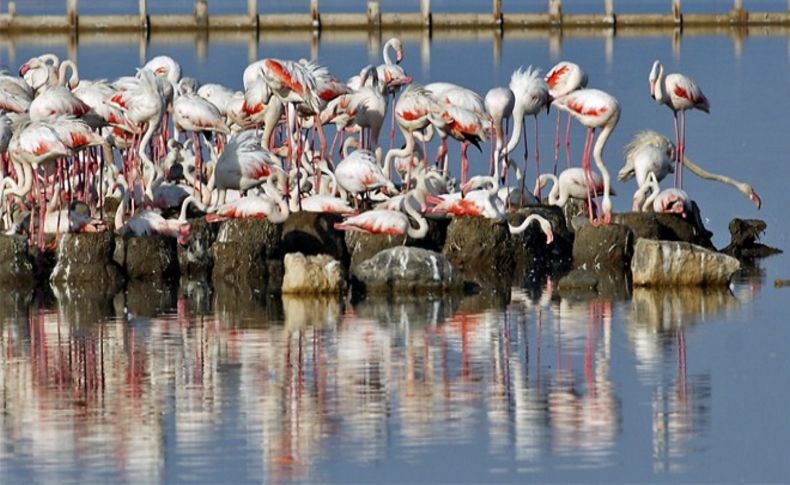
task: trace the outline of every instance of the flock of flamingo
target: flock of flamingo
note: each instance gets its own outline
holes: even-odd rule
[[[570,198],[585,199],[591,224],[611,222],[610,178],[602,152],[619,119],[621,106],[611,94],[587,87],[587,75],[572,62],[560,62],[544,76],[531,67],[514,71],[508,87],[494,87],[484,97],[467,88],[444,82],[416,85],[400,65],[405,53],[396,37],[384,45],[384,64],[368,66],[344,84],[316,62],[265,59],[251,63],[243,72],[243,92],[182,76],[180,64],[168,56],[155,57],[133,75],[109,81],[80,79],[75,64],[47,53],[22,64],[18,76],[0,73],[0,214],[9,233],[25,233],[43,249],[46,234],[108,230],[103,218],[107,198],[119,199],[113,228],[123,234],[173,236],[183,243],[189,235],[188,208],[204,212],[209,221],[253,217],[282,223],[295,210],[344,214],[336,229],[424,237],[428,230],[425,217],[479,216],[503,221],[510,208],[539,204],[541,189],[553,181],[547,203],[561,206]],[[705,171],[686,159],[685,116],[689,109],[709,110],[709,103],[696,83],[681,74],[667,74],[657,60],[649,76],[651,96],[674,111],[675,142],[653,131],[640,132],[628,145],[620,180],[637,179],[633,209],[686,213],[690,199],[682,189],[684,165],[701,176],[731,184],[760,206],[760,199],[750,185]],[[540,174],[537,116],[554,105],[557,111],[553,172]],[[469,178],[468,146],[491,141],[488,175]],[[580,168],[570,166],[569,136],[572,118],[588,129]],[[524,121],[528,114],[535,118],[534,169],[538,175],[532,193],[526,187],[528,137]],[[460,191],[449,169],[448,138],[461,142]],[[568,114],[565,138],[567,167],[557,177],[560,148],[561,110]],[[551,242],[551,224],[536,214],[510,230],[516,234],[536,221]],[[389,110],[391,114],[390,147],[385,154],[379,140]],[[509,158],[523,136],[525,147],[523,170]],[[425,146],[437,134],[441,142],[438,153],[430,160]],[[675,187],[661,190],[658,183],[670,173],[675,173]],[[335,124],[335,136],[329,145],[323,131],[327,124]],[[394,147],[396,126],[406,141],[400,148]],[[515,122],[509,137],[510,118]]]

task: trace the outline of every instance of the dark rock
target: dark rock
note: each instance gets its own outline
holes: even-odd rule
[[[178,273],[177,243],[173,238],[155,237],[131,237],[127,238],[118,238],[114,254],[114,259],[124,270],[129,280],[162,280],[176,277]]]
[[[448,228],[446,241],[442,252],[453,265],[460,269],[466,278],[484,287],[509,288],[514,274],[514,260],[511,248],[509,230],[506,223],[480,217],[463,217],[454,217]]]
[[[190,219],[190,232],[186,244],[177,246],[177,254],[180,274],[190,279],[207,279],[211,272],[214,260],[211,248],[216,239],[219,228],[219,224],[208,223],[203,217]]]
[[[587,224],[577,232],[573,247],[573,267],[593,271],[605,270],[606,271],[623,270],[628,267],[633,253],[633,245],[634,237],[632,232],[628,227],[618,224],[613,224],[594,226]]]
[[[581,227],[585,221],[589,222],[589,217],[587,214],[586,206],[587,204],[585,200],[569,198],[562,208],[563,215],[566,222],[566,227],[570,232],[575,233],[578,227]]]
[[[129,281],[124,292],[120,293],[116,296],[116,308],[121,300],[128,316],[134,317],[145,317],[152,318],[173,310],[176,305],[178,292],[178,287],[176,282],[157,279],[151,280],[138,279]]]
[[[598,278],[594,272],[580,269],[576,269],[561,278],[558,283],[558,288],[560,292],[565,292],[578,290],[587,291],[595,291],[598,285]]]
[[[110,232],[63,234],[59,242],[57,252],[57,262],[50,277],[50,281],[53,285],[62,286],[82,285],[104,295],[114,295],[122,287],[123,277],[120,269],[113,260],[113,254],[115,246],[114,234]]]
[[[0,235],[0,285],[18,287],[31,286],[35,285],[33,261],[30,255],[26,236],[16,235]]]
[[[354,270],[353,275],[355,288],[370,293],[438,293],[458,291],[463,290],[463,279],[460,273],[448,261],[446,257],[439,253],[419,248],[399,246],[379,252],[373,257],[359,264]]]
[[[682,242],[656,241],[645,239],[639,239],[635,245],[631,268],[634,285],[639,286],[684,286],[688,285],[709,286],[723,286],[729,284],[732,277],[741,266],[738,260],[730,256],[688,243]]]
[[[380,251],[398,246],[417,247],[434,251],[441,252],[445,239],[450,220],[443,218],[427,218],[429,228],[426,237],[422,239],[413,239],[406,236],[398,236],[369,234],[357,231],[345,231],[345,243],[350,256],[350,267],[352,271],[360,263],[374,256]]]
[[[581,269],[575,269],[560,279],[558,283],[558,290],[561,297],[579,298],[584,299],[598,297],[603,297],[609,300],[627,300],[631,295],[630,273],[621,269],[592,271]]]
[[[698,205],[692,201],[692,208],[685,218],[678,214],[657,214],[657,218],[660,223],[669,232],[669,236],[665,235],[666,240],[679,241],[691,243],[708,249],[715,250],[711,239],[713,234],[704,227]]]
[[[757,219],[744,219],[734,218],[729,225],[729,229],[731,236],[731,243],[721,251],[721,252],[740,259],[746,259],[761,258],[775,254],[782,253],[781,249],[771,247],[758,242],[759,238],[764,232],[768,225],[764,221]]]
[[[344,233],[334,229],[334,224],[344,220],[341,215],[309,212],[297,212],[291,214],[283,224],[280,246],[280,253],[284,254],[297,252],[307,255],[327,254],[347,266],[349,259]]]
[[[235,219],[224,222],[221,226],[212,249],[214,263],[212,273],[214,284],[223,283],[227,285],[243,287],[255,293],[270,291],[279,292],[282,282],[283,268],[279,253],[279,247],[283,225],[271,223],[263,219]]]
[[[554,236],[552,244],[547,245],[545,235],[536,223],[531,224],[525,231],[519,234],[511,234],[511,242],[515,268],[516,281],[522,286],[526,283],[541,279],[544,275],[567,271],[570,267],[572,259],[573,235],[567,228],[562,211],[558,206],[535,206],[520,209],[516,212],[508,213],[508,220],[511,225],[517,226],[527,217],[532,214],[538,214],[545,218],[551,223]]]

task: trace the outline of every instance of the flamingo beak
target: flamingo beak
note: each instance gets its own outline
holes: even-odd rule
[[[30,68],[28,64],[26,63],[22,65],[19,70],[19,74],[20,76],[24,76],[29,70]]]
[[[752,192],[751,196],[750,194],[750,199],[754,202],[758,210],[762,209],[761,208],[761,198],[754,192]]]
[[[403,61],[404,56],[403,51],[402,49],[398,49],[396,53],[396,63],[398,64]]]

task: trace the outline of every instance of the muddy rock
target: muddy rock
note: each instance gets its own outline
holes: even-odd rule
[[[308,212],[297,212],[291,214],[283,224],[282,235],[280,243],[280,254],[295,253],[300,253],[307,255],[327,254],[336,260],[343,262],[347,264],[349,257],[343,232],[334,229],[334,224],[342,221],[343,217],[335,214],[327,214]]]
[[[574,234],[578,228],[584,225],[585,221],[589,222],[589,217],[586,212],[586,200],[569,198],[564,206],[561,208],[563,213],[567,229]]]
[[[514,274],[515,267],[513,254],[511,249],[509,229],[506,223],[480,217],[465,217],[454,217],[448,228],[446,240],[442,251],[452,265],[461,270],[465,278],[484,287],[509,287]]]
[[[0,235],[0,285],[18,287],[34,285],[34,273],[33,262],[30,256],[26,237],[18,235]]]
[[[345,236],[345,241],[350,257],[350,267],[352,271],[361,263],[383,250],[399,246],[416,247],[440,252],[444,244],[450,219],[445,218],[427,218],[429,228],[426,237],[422,239],[413,239],[406,236],[380,235],[363,233],[356,231],[346,231]]]
[[[113,253],[115,246],[115,238],[112,232],[102,232],[98,233],[62,234],[57,250],[57,262],[50,277],[50,282],[54,285],[78,285],[89,286],[102,294],[111,295],[116,293],[123,285],[123,277],[120,269],[113,259]]]
[[[547,245],[545,236],[537,223],[531,224],[523,233],[510,235],[515,267],[515,274],[518,280],[531,281],[542,275],[559,272],[567,271],[570,267],[572,259],[573,235],[567,228],[562,210],[558,207],[550,206],[536,206],[521,209],[508,214],[508,220],[511,225],[517,226],[528,216],[532,214],[539,214],[545,218],[551,223],[554,237],[552,244]]]
[[[573,267],[593,271],[614,271],[627,269],[633,253],[633,245],[634,237],[632,232],[628,227],[618,224],[613,224],[594,226],[587,224],[578,230],[573,247]]]
[[[284,274],[282,282],[282,293],[287,294],[338,294],[342,292],[345,282],[343,269],[341,263],[327,254],[308,256],[298,253],[289,253],[284,256]]]
[[[657,214],[658,220],[671,235],[668,240],[687,242],[709,249],[715,250],[711,239],[714,235],[704,227],[698,205],[692,201],[692,209],[685,218],[677,214]]]
[[[353,273],[353,283],[357,290],[369,293],[437,293],[459,291],[463,290],[463,279],[459,271],[440,253],[420,248],[399,246],[382,251],[357,266]]]
[[[212,276],[215,284],[222,283],[232,286],[244,286],[254,293],[269,291],[276,292],[280,290],[283,272],[282,261],[278,259],[280,238],[282,233],[282,225],[274,224],[262,219],[236,219],[226,221],[221,225],[215,242],[212,246],[213,262]]]
[[[190,219],[190,234],[185,245],[177,245],[177,252],[179,271],[181,275],[190,279],[205,279],[211,274],[211,270],[213,266],[213,256],[211,248],[217,237],[219,225],[206,222],[205,218],[200,218]]]
[[[757,241],[764,232],[768,225],[764,221],[757,219],[744,219],[734,218],[729,225],[729,229],[731,236],[731,241],[729,245],[722,250],[722,252],[739,259],[749,259],[765,257],[774,254],[781,253],[782,250],[768,246]]]
[[[175,278],[178,274],[177,242],[172,238],[156,237],[130,237],[128,238],[118,238],[114,253],[114,259],[123,269],[129,280],[161,280]]]
[[[687,285],[710,286],[716,286],[727,285],[736,271],[741,267],[738,260],[730,256],[706,249],[700,246],[682,242],[656,241],[645,239],[639,239],[635,245],[631,268],[634,286],[683,286]]]

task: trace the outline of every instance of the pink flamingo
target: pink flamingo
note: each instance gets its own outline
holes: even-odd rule
[[[427,235],[428,225],[426,220],[408,201],[404,206],[405,213],[403,212],[385,209],[376,209],[364,212],[360,214],[346,218],[342,223],[337,223],[333,226],[338,230],[345,230],[358,231],[373,234],[381,234],[402,236],[406,235],[413,239],[422,239]],[[417,228],[412,227],[409,217],[410,215],[418,224]]]
[[[561,172],[559,177],[551,173],[543,174],[538,177],[536,184],[539,188],[543,188],[550,180],[553,184],[548,197],[549,204],[554,206],[563,207],[569,198],[581,200],[586,200],[588,193],[587,188],[590,184],[584,169],[577,167],[571,167]],[[602,193],[604,189],[603,178],[598,174],[593,172],[591,181],[593,190],[597,193]],[[613,189],[610,188],[610,195],[616,195]],[[592,213],[592,207],[587,209]]]
[[[489,174],[494,176],[498,181],[500,177],[500,162],[503,155],[504,141],[505,132],[503,124],[504,120],[509,119],[512,115],[515,103],[515,97],[513,93],[509,88],[503,87],[492,88],[487,94],[484,101],[487,112],[492,120],[492,126],[495,139],[495,144],[492,161],[493,165]]]
[[[616,99],[607,93],[596,89],[582,89],[568,94],[553,101],[558,108],[568,112],[578,121],[587,128],[587,134],[582,162],[586,174],[588,207],[592,207],[592,193],[594,189],[593,178],[590,161],[590,152],[592,152],[596,164],[603,178],[603,198],[601,207],[603,211],[603,222],[607,224],[611,222],[610,176],[602,158],[602,153],[608,139],[620,119],[620,108]],[[594,130],[601,127],[601,131],[593,147]],[[593,220],[592,210],[589,214],[591,223],[601,222]]]
[[[655,174],[650,172],[645,183],[636,191],[633,197],[633,211],[645,211],[651,208],[654,212],[679,214],[685,219],[692,209],[691,200],[686,192],[680,189],[672,188],[661,190]],[[651,190],[651,194],[645,199],[646,192]]]
[[[677,149],[675,167],[676,186],[682,189],[683,175],[683,159],[686,149],[686,111],[690,109],[698,109],[709,114],[710,106],[708,100],[693,80],[681,74],[676,73],[665,75],[663,65],[657,59],[653,64],[649,77],[650,89],[651,96],[655,99],[658,104],[665,104],[673,111],[676,142]],[[680,110],[682,117],[679,125],[678,114]]]
[[[546,75],[545,80],[549,88],[549,93],[552,99],[556,99],[572,92],[586,87],[588,80],[587,75],[580,66],[574,63],[566,61],[562,61],[553,67]],[[560,140],[560,113],[558,110],[557,115],[557,121],[555,138],[554,167],[553,173],[556,175],[558,170],[558,164]],[[570,137],[571,115],[568,114],[567,119],[565,139],[566,159],[568,168],[570,166]]]

